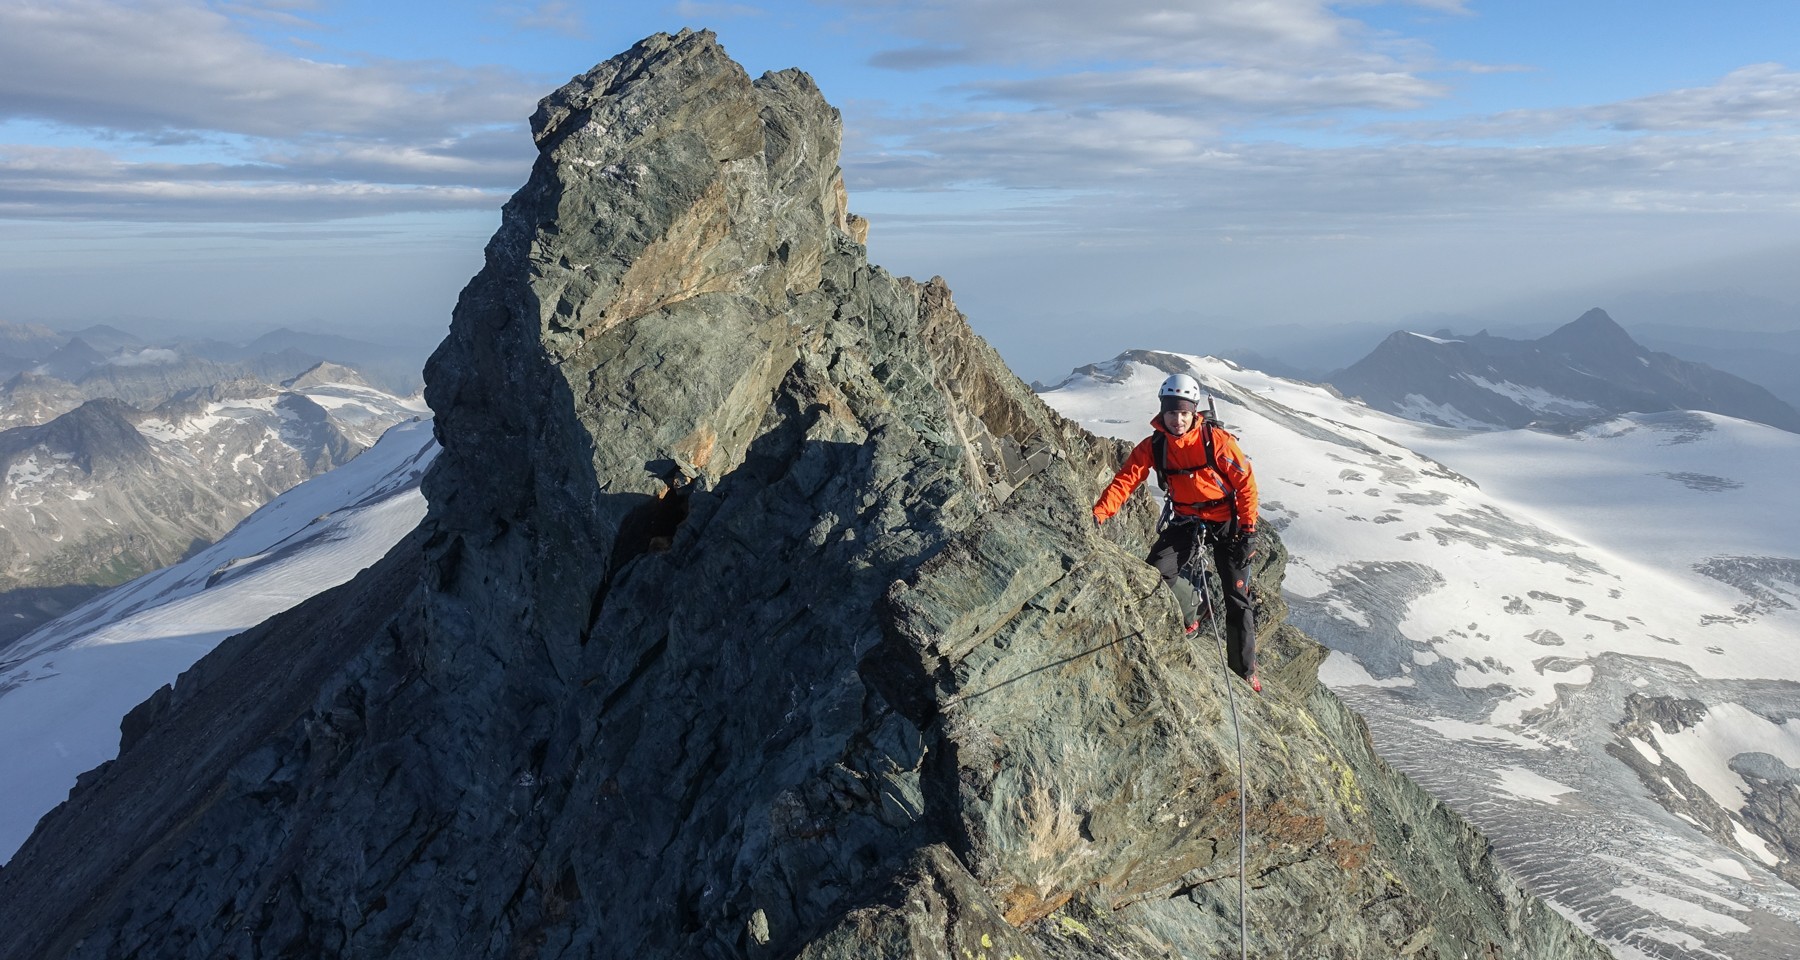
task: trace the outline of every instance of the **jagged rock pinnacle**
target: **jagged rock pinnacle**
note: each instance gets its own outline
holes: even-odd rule
[[[1235,940],[1236,783],[1224,677],[1208,648],[1180,640],[1155,575],[1136,554],[1153,518],[1142,502],[1117,519],[1126,548],[1089,530],[1086,507],[1123,452],[1053,414],[972,331],[941,281],[919,284],[867,264],[837,171],[839,119],[807,76],[791,70],[751,80],[705,32],[650,38],[545,98],[532,122],[540,152],[426,372],[443,451],[426,483],[431,512],[417,536],[348,586],[231,643],[132,719],[135,742],[52,817],[0,878],[0,923],[23,932],[9,956],[654,956],[760,957],[1206,955]],[[1281,624],[1279,549],[1261,564],[1269,692],[1245,703],[1256,955],[1596,957],[1604,953],[1496,870],[1477,834],[1373,757],[1359,724],[1314,679],[1319,651]],[[192,731],[234,708],[244,712],[198,757]],[[299,666],[285,686],[266,685],[254,668],[283,655]],[[177,786],[154,780],[171,756],[184,760]]]

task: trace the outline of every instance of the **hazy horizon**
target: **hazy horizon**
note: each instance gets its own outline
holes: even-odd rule
[[[1025,379],[1049,379],[1128,347],[1211,353],[1213,348],[1314,351],[1363,329],[1549,330],[1598,305],[1624,323],[1800,330],[1800,167],[1800,71],[1789,67],[1800,7],[1772,2],[1634,7],[1469,0],[1200,0],[1091,5],[1067,0],[978,0],[868,5],[831,0],[754,3],[398,2],[375,8],[326,0],[216,3],[203,0],[0,0],[0,320],[57,326],[177,324],[212,334],[280,326],[430,346],[442,337],[458,293],[478,268],[504,199],[526,179],[533,153],[526,122],[538,98],[653,32],[707,26],[752,75],[795,66],[810,73],[845,119],[843,165],[853,210],[871,219],[870,259],[899,274],[945,277],[975,326]]]

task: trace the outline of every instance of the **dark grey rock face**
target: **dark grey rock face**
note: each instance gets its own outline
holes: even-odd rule
[[[1395,332],[1364,359],[1330,376],[1332,386],[1381,410],[1449,426],[1483,424],[1511,428],[1529,426],[1563,428],[1618,414],[1687,410],[1710,411],[1800,432],[1800,412],[1758,385],[1708,366],[1645,349],[1602,310],[1595,309],[1536,341],[1516,341],[1483,333],[1454,339]]]
[[[1249,950],[1257,956],[1592,958],[1606,953],[1500,873],[1480,835],[1372,755],[1365,729],[1315,679],[1322,651],[1284,622],[1280,541],[1266,541],[1258,567],[1265,691],[1259,698],[1223,671],[1211,643],[1182,640],[1154,572],[1139,559],[1153,518],[1141,502],[1096,536],[1086,508],[1125,452],[1050,412],[969,328],[940,280],[921,285],[867,264],[837,171],[838,117],[804,73],[745,76],[707,33],[652,37],[547,97],[532,121],[541,159],[507,211],[426,375],[443,451],[425,484],[432,509],[421,530],[373,573],[238,640],[132,714],[120,759],[89,776],[0,874],[1,957],[966,957],[1211,956],[1235,946],[1239,784],[1231,711],[1240,711],[1248,757]],[[230,700],[275,651],[324,636],[265,705]]]

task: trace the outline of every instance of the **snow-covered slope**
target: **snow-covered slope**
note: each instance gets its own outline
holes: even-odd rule
[[[205,390],[192,391],[160,404],[136,423],[139,432],[163,445],[163,450],[221,476],[221,488],[230,487],[230,473],[249,486],[277,469],[297,473],[332,456],[334,445],[360,450],[369,446],[391,425],[429,412],[420,397],[398,398],[368,386],[349,369],[323,364],[277,388],[246,379],[219,384]]]
[[[1171,371],[1192,372],[1219,398],[1220,417],[1239,434],[1259,476],[1264,522],[1279,529],[1292,554],[1286,587],[1295,623],[1334,650],[1322,678],[1368,717],[1383,754],[1484,828],[1515,873],[1611,944],[1621,957],[1800,957],[1800,807],[1800,611],[1800,435],[1701,412],[1628,415],[1566,435],[1526,431],[1473,432],[1426,425],[1381,413],[1320,387],[1270,377],[1211,358],[1136,353],[1080,372],[1042,396],[1095,432],[1136,440],[1145,434],[1159,382]]]
[[[369,385],[355,371],[337,364],[323,363],[282,385],[289,391],[303,396],[327,412],[330,419],[349,437],[364,447],[370,446],[393,424],[409,417],[430,414],[421,395],[401,398]]]
[[[425,504],[417,484],[437,451],[429,420],[414,419],[394,426],[371,448],[345,466],[299,485],[254,512],[219,542],[184,561],[114,589],[20,639],[0,660],[0,783],[0,858],[10,858],[44,813],[63,800],[79,774],[116,755],[123,715],[226,638],[348,579],[386,553],[424,517]]]

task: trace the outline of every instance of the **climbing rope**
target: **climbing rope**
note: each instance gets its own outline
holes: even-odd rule
[[[1247,797],[1245,763],[1233,673],[1230,668],[1228,652],[1220,625],[1223,600],[1222,592],[1215,606],[1210,587],[1211,579],[1207,575],[1207,558],[1211,542],[1211,532],[1204,527],[1196,534],[1198,541],[1193,554],[1199,559],[1199,581],[1195,585],[1208,616],[1219,653],[1221,668],[1225,675],[1237,759],[1240,824],[1238,851],[1238,900],[1240,927],[1240,960],[1247,960],[1248,923],[1247,918]]]

